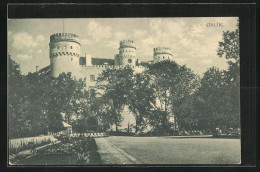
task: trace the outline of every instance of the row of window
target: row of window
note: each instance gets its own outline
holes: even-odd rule
[[[164,56],[163,57],[162,59],[170,59],[169,55],[168,58]],[[160,58],[161,57],[158,57],[158,61]]]
[[[134,52],[134,50],[124,50],[126,51],[122,50],[121,49],[120,53],[127,52]]]
[[[90,75],[90,81],[95,81],[95,75]],[[86,80],[86,77],[85,78]]]
[[[68,47],[64,46],[61,48],[65,49]],[[60,49],[60,46],[57,46],[57,49]],[[73,49],[73,46],[70,46],[70,49]],[[79,48],[77,47],[76,47],[77,49]]]

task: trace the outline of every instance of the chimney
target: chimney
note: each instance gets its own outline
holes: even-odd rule
[[[86,62],[86,66],[92,66],[91,54],[90,56],[90,54],[86,54],[85,52]]]

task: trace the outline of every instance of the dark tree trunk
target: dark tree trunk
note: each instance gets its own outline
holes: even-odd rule
[[[116,132],[118,132],[118,124],[116,122]]]
[[[136,134],[139,130],[138,124],[137,123],[137,119],[136,121],[135,132]]]
[[[130,130],[130,126],[128,121],[128,127],[127,131],[129,134]]]

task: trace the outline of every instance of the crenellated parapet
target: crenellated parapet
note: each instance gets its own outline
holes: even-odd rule
[[[110,68],[111,69],[116,68],[117,69],[125,67],[126,66],[120,65],[91,65],[93,66],[80,65],[80,67],[84,68],[93,69],[94,68],[102,70],[103,69]],[[141,66],[129,66],[132,67],[134,69],[145,69],[145,67]]]
[[[92,66],[81,65],[81,67],[86,68],[99,68],[101,69],[112,68],[110,69],[115,68],[123,68],[123,66],[121,65],[90,65]]]
[[[135,44],[133,40],[124,40],[120,41],[120,48],[135,48],[136,50],[136,48]]]
[[[158,47],[154,48],[154,55],[161,54],[168,54],[172,55],[171,49],[167,47]]]
[[[73,56],[78,57],[80,56],[80,54],[71,52],[54,52],[56,53],[51,53],[50,55],[51,57],[60,56],[67,56],[65,55],[69,56]]]
[[[53,43],[63,41],[71,42],[75,42],[79,44],[80,44],[79,38],[78,35],[70,33],[56,33],[50,36],[50,44]]]

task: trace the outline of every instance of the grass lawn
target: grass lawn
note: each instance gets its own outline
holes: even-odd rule
[[[240,143],[240,139],[234,139],[212,138],[187,138],[165,137],[136,137],[114,136],[105,138],[110,142],[123,150],[127,153],[145,164],[236,164],[240,163],[241,152]]]

